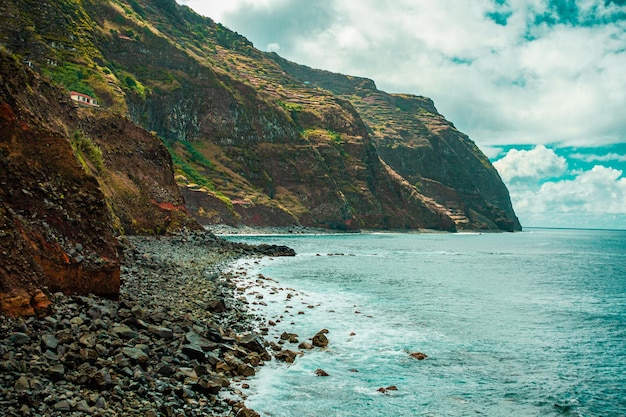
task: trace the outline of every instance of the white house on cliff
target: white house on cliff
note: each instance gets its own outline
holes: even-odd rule
[[[74,101],[81,105],[96,107],[99,107],[97,100],[92,97],[78,92],[74,91],[70,92],[70,98]]]

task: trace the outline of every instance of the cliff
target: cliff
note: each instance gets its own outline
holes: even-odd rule
[[[272,53],[268,55],[286,71],[308,85],[326,89],[350,102],[357,110],[366,124],[380,157],[420,192],[445,207],[459,229],[477,229],[519,231],[521,227],[511,205],[509,194],[499,175],[488,159],[466,135],[459,131],[437,111],[433,102],[429,98],[404,94],[389,94],[379,90],[372,80],[328,72],[296,64]]]
[[[108,111],[124,115],[162,139],[172,155],[176,179],[191,213],[203,224],[218,223],[257,225],[302,225],[345,230],[363,228],[409,229],[426,228],[447,230],[472,229],[520,230],[506,191],[492,166],[473,143],[437,113],[429,99],[387,94],[377,90],[371,81],[333,74],[324,81],[273,56],[258,52],[247,39],[171,0],[95,1],[45,1],[9,0],[0,5],[0,14],[11,17],[10,22],[0,30],[0,42],[57,83],[97,98]]]
[[[0,49],[0,220],[1,224],[0,245],[3,261],[0,265],[0,310],[12,314],[33,314],[48,308],[47,294],[59,291],[72,294],[94,294],[116,298],[119,292],[120,280],[120,249],[115,235],[125,231],[135,233],[159,233],[183,225],[199,227],[186,213],[173,176],[170,155],[160,141],[125,118],[96,109],[79,108],[62,89],[55,87],[4,51]]]

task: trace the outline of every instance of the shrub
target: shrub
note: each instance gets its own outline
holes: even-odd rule
[[[90,169],[87,160],[95,167],[97,173],[103,172],[104,168],[104,163],[101,149],[88,137],[81,131],[76,131],[69,140],[74,153],[86,172],[90,173]]]

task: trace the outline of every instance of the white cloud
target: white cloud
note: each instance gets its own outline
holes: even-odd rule
[[[539,182],[521,182],[508,184],[512,202],[517,215],[524,226],[535,226],[626,229],[626,178],[622,177],[623,171],[598,165],[589,170],[580,172],[574,179],[548,181],[538,186]]]
[[[626,162],[626,155],[614,153],[609,153],[604,155],[588,154],[577,153],[569,155],[570,158],[575,159],[581,160],[587,162]]]
[[[528,211],[536,213],[551,213],[574,212],[601,214],[626,214],[626,178],[621,177],[622,171],[597,165],[593,168],[578,175],[575,179],[544,183],[535,195],[533,204],[528,206]]]
[[[224,15],[231,11],[236,10],[247,1],[243,0],[233,0],[227,1],[213,0],[209,1],[203,0],[175,0],[180,4],[187,5],[196,11],[196,12],[209,17],[218,22],[223,23]]]
[[[566,159],[558,155],[551,149],[539,145],[530,150],[510,150],[503,158],[493,163],[509,189],[513,206],[523,226],[549,226],[603,228],[613,228],[626,229],[626,181],[621,170],[598,165],[589,170],[568,171]]]
[[[523,180],[536,180],[559,177],[565,173],[567,169],[567,163],[565,158],[559,156],[551,149],[547,149],[544,145],[539,145],[530,151],[522,150],[512,149],[504,157],[493,164],[500,174],[503,180],[508,183]]]
[[[280,49],[280,44],[276,43],[271,43],[267,45],[266,50],[266,51],[271,52],[279,52],[281,48]]]

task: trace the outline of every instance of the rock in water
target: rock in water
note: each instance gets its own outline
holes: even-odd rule
[[[428,356],[425,354],[421,352],[414,352],[410,354],[410,356],[418,360],[423,360],[427,358]]]
[[[329,341],[325,334],[324,330],[323,330],[319,332],[313,337],[312,342],[313,346],[318,347],[325,347],[328,345]]]
[[[289,350],[283,350],[275,354],[275,356],[277,360],[289,363],[293,363],[294,362],[297,355],[297,353],[293,351]]]

